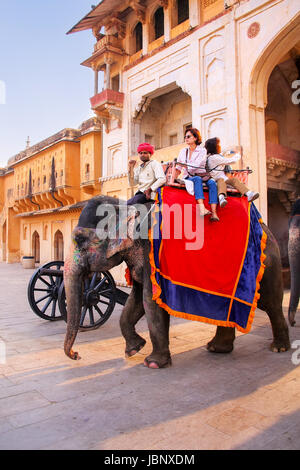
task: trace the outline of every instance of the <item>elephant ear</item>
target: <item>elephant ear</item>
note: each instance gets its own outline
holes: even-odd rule
[[[139,215],[139,213],[134,206],[128,206],[127,217],[123,217],[121,221],[119,218],[118,230],[119,236],[118,238],[109,240],[106,257],[109,258],[116,254],[128,249],[132,247],[134,243],[134,238],[136,222]]]

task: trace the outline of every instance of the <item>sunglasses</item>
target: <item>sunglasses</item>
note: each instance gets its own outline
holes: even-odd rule
[[[188,138],[194,137],[191,135],[185,135],[184,139],[185,137],[185,139]]]

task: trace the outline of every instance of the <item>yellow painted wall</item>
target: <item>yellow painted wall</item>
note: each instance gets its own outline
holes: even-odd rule
[[[224,0],[202,0],[201,3],[201,22],[206,22],[220,13],[224,10]]]

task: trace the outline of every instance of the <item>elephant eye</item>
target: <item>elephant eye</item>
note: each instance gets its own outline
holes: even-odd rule
[[[84,235],[80,234],[76,234],[74,238],[75,243],[78,245],[79,248],[86,240],[86,237]]]

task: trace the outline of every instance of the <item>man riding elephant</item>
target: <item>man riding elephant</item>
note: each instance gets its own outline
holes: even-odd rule
[[[92,198],[83,210],[79,219],[78,225],[73,232],[73,249],[65,263],[64,276],[68,311],[67,330],[64,347],[66,355],[73,359],[79,359],[79,354],[72,349],[78,330],[80,321],[82,298],[82,281],[84,273],[91,272],[106,271],[120,264],[125,261],[130,270],[133,281],[132,290],[121,315],[120,321],[121,331],[126,341],[125,354],[130,357],[138,352],[144,346],[145,340],[135,331],[135,325],[145,313],[153,349],[151,353],[145,360],[144,364],[150,368],[162,368],[171,364],[171,357],[169,347],[169,327],[170,315],[152,299],[152,285],[150,277],[151,270],[149,261],[150,241],[146,238],[136,238],[133,233],[136,226],[143,223],[135,206],[126,206],[126,202],[103,196]],[[288,350],[290,346],[288,328],[283,315],[282,306],[283,290],[279,249],[274,237],[267,227],[262,226],[267,235],[267,242],[265,250],[265,270],[260,286],[260,298],[257,306],[268,314],[273,329],[273,340],[270,350],[279,352]],[[235,337],[235,328],[218,326],[215,336],[207,345],[208,350],[212,352],[227,353],[232,351]],[[105,208],[113,207],[116,225],[120,228],[123,223],[120,216],[125,206],[129,209],[126,221],[128,225],[127,236],[123,238],[117,234],[109,235],[109,228],[106,222]],[[106,233],[99,234],[99,224],[103,226]],[[150,213],[151,204],[144,204]]]
[[[155,160],[151,160],[151,158],[154,153],[154,147],[148,143],[143,143],[138,146],[137,150],[142,164],[135,168],[136,160],[130,160],[128,163],[128,178],[130,186],[138,185],[138,190],[134,196],[126,202],[128,205],[137,204],[142,204],[152,200],[154,200],[157,189],[166,183],[166,177],[161,163]]]

